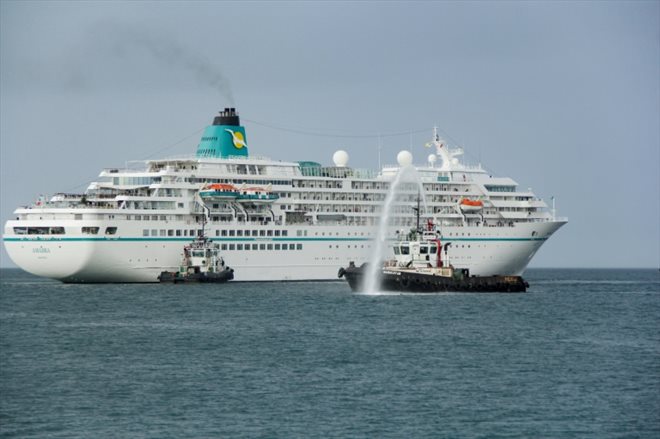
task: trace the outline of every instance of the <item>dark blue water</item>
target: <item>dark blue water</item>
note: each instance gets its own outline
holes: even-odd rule
[[[529,294],[354,295],[344,283],[249,283],[199,286],[159,285],[67,285],[34,277],[13,269],[1,271],[0,313],[0,437],[154,437],[352,437],[397,438],[482,437],[567,438],[660,437],[660,276],[656,270],[529,270],[526,275],[531,285]]]

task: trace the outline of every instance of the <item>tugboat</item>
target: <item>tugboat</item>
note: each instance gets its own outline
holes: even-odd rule
[[[159,282],[171,282],[175,283],[182,282],[196,282],[217,283],[226,282],[233,279],[234,275],[234,270],[226,265],[223,259],[219,254],[220,248],[219,244],[214,243],[205,237],[201,236],[196,239],[191,243],[185,246],[184,249],[182,262],[177,272],[163,271],[158,277]]]
[[[383,291],[414,292],[525,292],[529,285],[521,276],[471,276],[468,268],[456,268],[448,262],[448,250],[452,243],[446,243],[443,248],[439,233],[429,218],[426,230],[419,229],[419,206],[417,206],[417,228],[411,230],[408,234],[397,232],[397,239],[393,246],[394,258],[385,261],[381,269],[378,290]],[[369,271],[366,263],[358,267],[351,261],[348,267],[339,269],[338,278],[346,278],[353,292],[364,291],[366,275]],[[445,261],[442,257],[443,249],[445,253]]]

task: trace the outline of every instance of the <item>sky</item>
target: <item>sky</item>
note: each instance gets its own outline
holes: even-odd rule
[[[106,167],[124,166],[127,161],[194,153],[202,130],[222,107],[236,107],[245,125],[251,154],[284,160],[311,160],[330,165],[334,151],[344,148],[350,155],[349,166],[375,169],[378,165],[378,134],[382,135],[382,163],[395,163],[397,152],[407,148],[421,165],[430,151],[424,147],[435,124],[452,144],[464,147],[467,161],[482,164],[492,175],[510,177],[549,202],[554,195],[558,214],[570,219],[540,250],[529,267],[660,267],[660,3],[656,1],[556,2],[76,2],[0,0],[0,219],[4,225],[17,206],[29,204],[41,194],[81,191]],[[0,267],[14,266],[2,247]]]

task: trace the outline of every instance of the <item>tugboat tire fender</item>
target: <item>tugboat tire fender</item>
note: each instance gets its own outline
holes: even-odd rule
[[[345,270],[343,267],[339,269],[338,274],[338,278],[344,277],[342,276],[345,274]]]

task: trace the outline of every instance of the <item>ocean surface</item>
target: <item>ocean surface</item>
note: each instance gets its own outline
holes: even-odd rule
[[[525,272],[531,286],[528,294],[353,294],[344,282],[304,283],[231,283],[223,285],[73,285],[37,278],[18,270],[0,271],[0,437],[41,438],[237,438],[349,438],[660,438],[660,275],[657,270],[535,270]]]

